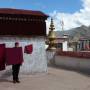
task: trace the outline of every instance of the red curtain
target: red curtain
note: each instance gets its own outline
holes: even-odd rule
[[[0,44],[0,71],[3,70],[5,70],[5,44]]]
[[[24,53],[31,54],[33,51],[33,45],[32,44],[30,45],[25,46],[24,51]]]
[[[6,48],[6,63],[7,65],[18,64],[22,64],[23,60],[23,56],[22,47],[17,47],[19,48]]]

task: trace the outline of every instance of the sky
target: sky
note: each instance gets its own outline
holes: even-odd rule
[[[47,14],[51,17],[53,18],[55,27],[55,30],[62,30],[61,23],[59,22],[63,21],[64,30],[68,30],[72,28],[78,27],[82,25],[84,25],[89,26],[90,24],[90,0],[0,0],[0,8],[13,8],[22,9],[37,10],[41,11]],[[48,18],[46,22],[47,24],[47,32],[50,25],[50,18]]]
[[[0,7],[3,8],[3,7],[6,8],[4,7],[8,8],[6,7],[11,8],[19,8],[26,9],[39,10],[44,12],[48,14],[49,13],[54,11],[54,10],[62,12],[67,12],[68,14],[68,12],[72,13],[81,8],[82,6],[81,5],[81,1],[79,0],[54,0],[56,1],[48,0],[0,0]]]

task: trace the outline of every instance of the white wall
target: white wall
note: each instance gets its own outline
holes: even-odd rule
[[[63,51],[68,51],[68,43],[69,42],[65,41],[61,44],[63,44]]]
[[[73,48],[69,47],[68,50],[69,51],[73,51]]]
[[[81,58],[69,57],[65,56],[61,56],[57,55],[56,57],[55,55],[54,61],[55,59],[54,63],[55,61],[55,65],[66,67],[73,68],[73,69],[77,69],[80,70],[78,69],[86,70],[90,70],[90,59]]]
[[[32,54],[25,54],[24,52],[24,62],[22,66],[21,67],[21,71],[20,69],[21,73],[30,74],[31,73],[35,73],[46,72],[47,70],[47,61],[45,47],[45,38],[43,37],[34,37],[30,38],[32,37],[28,38],[16,37],[0,37],[0,43],[6,43],[6,47],[14,47],[14,44],[16,41],[20,43],[20,47],[21,45],[23,47],[23,51],[24,51],[24,46],[29,44],[33,44],[33,50]],[[8,65],[7,68],[8,70],[8,66],[10,68]]]
[[[55,55],[55,51],[53,51],[47,50],[46,52],[47,58],[47,62],[48,64],[52,63]]]

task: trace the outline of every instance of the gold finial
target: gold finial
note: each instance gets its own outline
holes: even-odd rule
[[[56,38],[54,30],[55,29],[54,26],[53,19],[51,17],[51,22],[49,30],[50,30],[48,36],[48,38]]]
[[[51,18],[51,22],[49,30],[50,29],[52,32],[55,28],[54,27],[53,21],[53,18]]]
[[[53,19],[51,17],[51,22],[49,30],[50,30],[47,38],[48,38],[48,46],[47,50],[55,50],[56,49],[55,46],[55,40],[56,38],[54,30],[55,29],[54,26]]]

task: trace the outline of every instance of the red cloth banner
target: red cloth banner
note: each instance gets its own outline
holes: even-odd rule
[[[0,44],[0,71],[3,70],[5,70],[5,44]]]
[[[15,48],[6,48],[6,65],[18,64],[22,64],[23,60],[23,56],[22,47],[19,47]]]
[[[31,54],[33,50],[33,45],[32,44],[30,45],[25,46],[24,51],[24,53]]]

